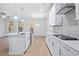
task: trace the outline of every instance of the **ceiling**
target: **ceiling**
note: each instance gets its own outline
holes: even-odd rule
[[[53,4],[51,3],[0,3],[0,12],[5,12],[9,15],[12,16],[17,16],[21,17],[19,16],[27,17],[33,14],[33,13],[40,13],[44,15],[45,15],[49,12],[50,6]],[[36,14],[36,15],[37,15],[38,14]]]

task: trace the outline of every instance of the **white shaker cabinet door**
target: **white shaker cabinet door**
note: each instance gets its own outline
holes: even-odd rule
[[[52,40],[52,48],[53,46],[52,51],[54,56],[59,56],[59,52],[60,44],[58,40],[56,40],[58,39],[53,37]]]
[[[79,3],[77,3],[75,4],[76,8],[76,20],[79,20]]]
[[[52,40],[49,35],[48,37],[47,35],[46,39],[46,43],[52,55],[53,55],[53,51],[52,53],[53,49],[52,51],[53,47],[52,44]]]
[[[58,56],[59,54],[59,42],[56,40],[57,39],[50,36],[47,36],[46,41],[48,47],[50,51],[53,56]]]
[[[46,43],[50,51],[51,51],[51,44],[49,36],[47,36],[46,39]]]
[[[55,17],[56,21],[55,22],[56,25],[62,25],[62,15],[58,15],[58,13]]]
[[[30,43],[30,35],[26,35],[26,42],[25,40],[26,46],[26,51],[28,47],[29,47]]]
[[[9,37],[9,53],[14,54],[19,54],[25,52],[25,37],[21,36],[13,36]]]
[[[71,47],[61,42],[61,52],[60,50],[61,57],[62,55],[65,56],[79,56],[79,52],[77,51]]]
[[[49,13],[49,19],[48,17],[50,26],[59,25],[61,25],[62,15],[60,14],[56,14],[56,6],[55,5],[57,4],[54,4],[51,9]]]

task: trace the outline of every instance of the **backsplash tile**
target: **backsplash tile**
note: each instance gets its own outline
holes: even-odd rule
[[[66,26],[61,28],[63,28],[62,31],[63,29],[62,33],[63,32],[62,34],[74,37],[79,38],[79,26]]]
[[[70,36],[72,37],[79,38],[79,26],[65,26],[61,27],[54,27],[54,31],[52,32],[57,33]]]

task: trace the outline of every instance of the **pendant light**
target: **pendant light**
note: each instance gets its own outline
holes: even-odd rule
[[[15,14],[16,14],[14,17],[15,21],[16,20],[18,19],[17,15],[18,17],[17,13],[18,15],[17,8],[17,3],[15,3],[15,10],[16,8],[15,12],[16,10]]]
[[[1,11],[0,14],[0,18],[6,18],[7,14],[7,12],[5,11]]]
[[[21,18],[22,16],[21,21],[21,22],[25,22],[24,21],[23,17],[24,19],[23,14],[23,8],[21,8],[22,13],[21,14]]]

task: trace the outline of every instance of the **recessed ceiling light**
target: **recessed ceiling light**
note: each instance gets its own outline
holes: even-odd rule
[[[43,11],[43,9],[40,9],[40,11]]]
[[[41,13],[33,13],[32,12],[31,17],[36,18],[40,18],[45,17],[45,14]]]

